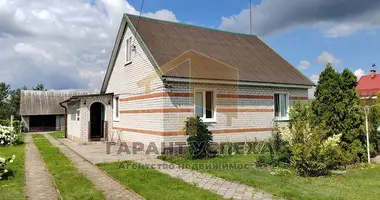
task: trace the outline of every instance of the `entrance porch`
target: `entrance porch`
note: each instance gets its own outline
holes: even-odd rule
[[[66,117],[65,117],[67,125],[65,136],[67,138],[80,143],[87,143],[93,141],[108,141],[109,135],[112,129],[112,118],[113,113],[112,109],[113,99],[113,94],[112,93],[108,94],[92,94],[88,95],[74,96],[69,99],[59,104],[66,108]]]

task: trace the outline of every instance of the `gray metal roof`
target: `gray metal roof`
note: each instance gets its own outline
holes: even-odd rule
[[[74,96],[90,94],[87,92],[73,92],[51,91],[40,91],[22,90],[20,100],[20,115],[24,116],[33,115],[57,115],[64,114],[64,109],[58,104],[61,102]]]

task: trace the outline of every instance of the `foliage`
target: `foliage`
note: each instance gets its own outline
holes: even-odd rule
[[[258,167],[264,167],[271,166],[274,162],[272,158],[272,156],[270,152],[265,152],[262,154],[260,154],[255,162],[255,166]]]
[[[10,85],[3,82],[0,82],[0,119],[2,120],[9,119],[12,114],[16,120],[20,120],[20,114],[19,116],[20,110],[20,98],[21,90],[25,90],[29,89],[25,86],[21,88],[11,89]],[[46,90],[43,84],[37,84],[37,86],[32,88],[35,90],[46,91]]]
[[[24,157],[25,159],[25,150],[22,142],[20,145],[0,147],[0,157],[7,158],[11,158],[14,154],[15,156],[14,162],[6,166],[6,168],[8,171],[7,177],[4,177],[0,182],[0,199],[9,200],[7,199],[18,200],[25,199],[24,186],[25,181],[24,177],[25,173],[24,167],[25,169]],[[21,141],[24,141],[24,134],[21,133],[19,136]]]
[[[327,130],[324,139],[341,134],[340,145],[343,148],[346,158],[352,158],[347,162],[354,162],[363,159],[360,148],[364,150],[365,144],[364,114],[362,108],[360,108],[360,100],[357,94],[356,88],[357,84],[357,77],[348,69],[344,69],[341,74],[332,68],[332,67],[329,63],[321,74],[315,93],[315,99],[312,103],[311,107],[314,119],[312,120],[313,126],[320,126]],[[351,155],[356,152],[358,154]]]
[[[13,145],[17,143],[18,143],[19,139],[18,135],[14,130],[12,127],[2,126],[0,124],[0,146],[6,146]]]
[[[371,156],[375,156],[379,154],[380,154],[380,132],[379,128],[380,124],[380,92],[377,96],[377,99],[371,98],[367,100],[363,105],[372,106],[369,112],[368,118],[369,124],[369,130],[371,149]]]
[[[22,128],[22,122],[18,120],[13,120],[12,122],[14,131],[17,133],[21,132],[20,131],[20,128]],[[0,125],[5,126],[11,126],[11,120],[0,120]]]
[[[6,169],[6,165],[10,163],[13,163],[15,158],[17,157],[14,154],[13,156],[7,159],[0,157],[0,180],[4,179],[8,179],[7,178],[11,173],[12,175],[12,169],[11,171],[8,167],[8,169]]]
[[[329,136],[329,129],[322,124],[316,125],[312,122],[315,118],[310,108],[298,102],[299,103],[295,103],[290,115],[292,120],[290,125],[291,143],[290,141],[292,154],[291,159],[291,165],[301,176],[319,176],[328,174],[329,170],[336,169],[345,164],[345,159],[342,148],[339,145],[341,134]]]
[[[46,90],[43,84],[37,84],[36,87],[31,88],[36,91],[46,91],[47,89]]]
[[[193,159],[199,159],[213,157],[215,156],[217,152],[212,148],[212,144],[213,138],[211,131],[208,130],[208,125],[204,123],[203,122],[199,116],[191,116],[193,117],[188,117],[185,123],[185,127],[184,127],[186,135],[188,135],[189,136],[187,140],[188,146],[189,144],[188,151],[188,158]]]

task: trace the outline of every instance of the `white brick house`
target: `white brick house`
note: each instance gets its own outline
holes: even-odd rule
[[[214,134],[214,141],[241,141],[266,138],[270,136],[274,121],[288,120],[288,114],[289,106],[293,100],[308,100],[308,90],[314,84],[276,53],[256,36],[233,33],[162,21],[130,15],[124,15],[110,60],[99,97],[106,98],[104,105],[108,123],[108,135],[103,135],[106,140],[118,140],[113,132],[120,131],[120,140],[128,142],[140,142],[146,144],[153,142],[157,144],[173,142],[186,142],[186,137],[183,131],[184,121],[187,117],[195,114],[201,116],[205,122],[211,125],[210,129]],[[79,131],[72,131],[69,124],[68,129],[68,137],[73,136],[75,132],[81,142],[92,138],[83,129]],[[89,104],[83,106],[83,99],[77,104],[89,110]],[[108,105],[109,98],[114,99]],[[86,113],[80,112],[80,118]],[[82,132],[82,139],[77,133]]]

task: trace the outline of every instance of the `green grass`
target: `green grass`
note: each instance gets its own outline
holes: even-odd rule
[[[183,200],[206,199],[210,200],[213,199],[222,199],[222,197],[218,195],[212,193],[206,190],[198,188],[179,179],[174,178],[160,172],[151,168],[144,167],[140,165],[130,161],[125,162],[103,163],[97,166],[112,176],[122,184],[139,194],[146,199],[159,200],[174,200],[179,199]]]
[[[24,186],[24,163],[25,155],[23,140],[24,142],[24,134],[20,134],[20,140],[22,143],[16,146],[4,147],[0,147],[0,156],[3,157],[8,158],[15,154],[16,157],[13,163],[7,165],[7,169],[8,168],[14,171],[14,176],[9,178],[8,180],[0,180],[0,200],[17,199],[25,199]]]
[[[56,131],[48,134],[52,135],[51,136],[57,139],[64,138],[64,132],[62,131]]]
[[[58,148],[53,146],[42,134],[33,135],[35,143],[39,150],[48,169],[52,175],[55,182],[64,200],[65,199],[105,199],[103,193],[97,190],[91,182],[82,174],[78,171],[68,158],[63,155]]]
[[[233,181],[240,182],[263,190],[271,193],[275,195],[284,197],[287,199],[310,199],[314,200],[335,199],[350,199],[354,200],[361,199],[361,200],[368,199],[375,200],[380,198],[380,167],[369,169],[358,169],[348,170],[345,174],[313,178],[301,177],[294,175],[281,176],[277,175],[271,175],[269,171],[248,167],[250,168],[241,170],[237,169],[223,170],[213,169],[197,169],[203,172],[211,173],[219,177]],[[236,156],[221,157],[205,160],[188,160],[181,158],[172,157],[166,158],[167,161],[178,164],[191,164],[191,166],[196,166],[201,163],[231,163],[250,164],[254,162],[256,158],[256,155],[234,155]]]

